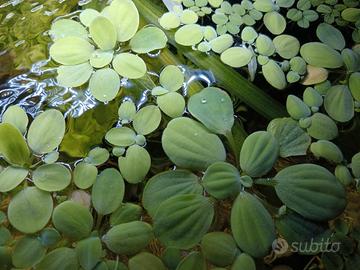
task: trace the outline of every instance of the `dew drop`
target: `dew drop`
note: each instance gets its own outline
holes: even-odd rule
[[[201,101],[202,104],[206,104],[207,102],[208,101],[204,98],[202,98]]]

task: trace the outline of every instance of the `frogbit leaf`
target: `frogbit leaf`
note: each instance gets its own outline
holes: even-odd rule
[[[32,176],[34,184],[40,189],[45,191],[52,192],[64,190],[71,182],[71,173],[64,165],[58,164],[46,164],[39,167],[33,172]]]
[[[120,78],[118,74],[112,69],[108,68],[104,68],[96,71],[91,77],[89,83],[89,88],[92,95],[98,100],[103,102],[107,102],[112,100],[116,97],[118,92],[120,88]]]
[[[131,129],[127,127],[121,127],[117,128],[113,128],[108,131],[105,136],[106,141],[113,145],[117,146],[126,147],[135,144],[136,133]]]

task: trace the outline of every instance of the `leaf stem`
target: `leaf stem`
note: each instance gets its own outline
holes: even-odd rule
[[[225,138],[226,137],[231,150],[233,152],[235,159],[236,167],[240,166],[239,165],[239,154],[237,150],[235,141],[233,135],[231,131],[229,131],[225,134]]]

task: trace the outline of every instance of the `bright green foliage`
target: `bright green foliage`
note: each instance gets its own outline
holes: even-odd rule
[[[9,106],[2,116],[2,123],[8,123],[18,128],[21,133],[23,134],[26,132],[29,120],[27,115],[25,111],[19,106],[17,105],[12,105],[14,106]]]
[[[28,170],[21,168],[19,168],[10,166],[1,171],[0,174],[0,192],[7,192],[12,190],[22,183],[25,178],[26,178],[28,174]]]
[[[40,189],[49,192],[60,191],[66,188],[70,184],[71,180],[71,173],[65,166],[58,164],[46,164],[39,167],[34,171],[32,176],[34,184]]]
[[[331,68],[337,68],[343,66],[343,61],[340,54],[336,51],[327,45],[323,43],[317,42],[312,42],[302,45],[300,51],[301,55],[308,64],[318,67]]]
[[[320,113],[316,113],[311,116],[311,124],[307,131],[310,136],[316,139],[325,140],[331,140],[337,137],[338,135],[338,129],[335,123],[331,118],[324,114]]]
[[[80,265],[83,269],[88,270],[92,270],[100,261],[103,255],[103,252],[101,242],[99,238],[97,237],[92,237],[79,241],[75,249],[78,259]]]
[[[97,168],[93,165],[85,162],[80,162],[75,168],[73,174],[73,180],[76,186],[82,189],[86,189],[92,186],[94,183],[96,179],[98,172]]]
[[[350,185],[353,181],[353,177],[351,174],[350,169],[343,165],[338,165],[335,169],[335,175],[338,180],[345,186],[346,186]]]
[[[312,143],[310,147],[310,150],[314,155],[315,156],[319,158],[324,158],[331,162],[337,163],[341,163],[343,160],[343,155],[341,151],[336,144],[333,143],[329,141],[323,140],[319,140],[319,141]]]

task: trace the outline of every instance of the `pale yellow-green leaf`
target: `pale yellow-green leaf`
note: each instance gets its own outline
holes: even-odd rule
[[[90,64],[95,68],[102,68],[110,64],[113,58],[113,50],[105,51],[98,49],[93,52],[90,58]]]
[[[23,134],[26,132],[28,123],[29,122],[28,117],[25,111],[18,105],[12,105],[7,108],[2,117],[2,122],[11,124],[15,127],[19,129],[19,131]]]
[[[269,84],[278,89],[281,90],[285,88],[287,84],[286,82],[286,78],[284,73],[280,66],[274,61],[270,60],[268,63],[262,66],[262,71],[265,78],[269,83]]]
[[[162,71],[160,75],[160,84],[166,89],[170,91],[175,91],[179,90],[182,86],[185,80],[184,75],[178,67],[173,65],[167,65]]]
[[[113,66],[116,72],[122,76],[126,78],[133,79],[137,79],[142,77],[146,74],[147,68],[145,63],[139,56],[129,53],[121,53],[116,56],[115,57],[113,61]]]
[[[92,95],[98,100],[103,102],[107,102],[113,100],[116,96],[120,88],[120,78],[118,74],[112,69],[108,68],[105,68],[98,70],[94,73],[90,79],[89,86]]]
[[[164,113],[172,118],[175,118],[180,116],[184,113],[185,107],[185,101],[184,97],[180,94],[176,92],[171,92],[157,97],[157,103],[159,107]]]
[[[234,42],[232,35],[227,34],[223,34],[225,35],[222,35],[213,39],[209,42],[212,50],[215,52],[220,54],[232,46]]]
[[[66,87],[77,87],[82,85],[86,83],[89,79],[93,71],[93,69],[91,65],[87,62],[85,63],[76,65],[66,66],[62,66],[58,67],[57,72],[58,73],[57,77],[57,81],[59,85]]]
[[[158,107],[154,105],[148,105],[139,110],[136,114],[133,120],[133,126],[135,130],[138,134],[145,135],[147,135],[154,131],[159,127],[161,120],[161,113]]]
[[[179,27],[181,22],[179,16],[173,12],[168,12],[164,14],[163,14],[161,18],[160,16],[159,23],[164,29],[169,30],[174,29]]]
[[[300,50],[301,55],[308,64],[318,67],[329,68],[338,68],[343,65],[343,61],[340,53],[333,49],[327,45],[319,42],[311,42],[303,45]]]
[[[21,168],[19,168],[10,166],[1,171],[0,174],[0,192],[7,192],[12,190],[18,186],[26,177],[28,174],[28,170]]]
[[[248,49],[244,47],[233,47],[228,49],[221,54],[221,61],[230,66],[235,68],[239,68],[247,65],[250,61],[253,56],[253,53]]]
[[[115,27],[110,20],[102,16],[97,16],[91,23],[89,27],[89,30],[91,37],[100,49],[105,50],[109,50],[113,49],[116,43],[116,41],[117,35]]]
[[[294,57],[298,54],[300,47],[300,43],[297,38],[293,37],[294,36],[283,34],[285,35],[280,35],[274,38],[273,42],[277,53],[283,58],[288,59],[290,59]]]
[[[62,38],[72,36],[87,39],[88,35],[88,33],[85,28],[79,23],[73,20],[69,19],[62,19],[55,21],[52,25],[49,33],[54,41],[55,40]]]
[[[181,23],[186,24],[193,24],[197,23],[199,17],[198,16],[195,12],[189,9],[187,9],[183,11],[180,17],[180,19]]]
[[[89,27],[92,21],[99,16],[100,16],[100,13],[96,10],[89,8],[82,11],[79,16],[80,22],[87,27]]]
[[[183,26],[176,31],[175,36],[175,41],[179,44],[185,46],[193,46],[201,42],[204,37],[204,34],[200,25],[196,24],[189,24]]]
[[[284,32],[286,28],[286,21],[284,17],[279,13],[275,11],[273,11],[265,14],[263,20],[266,27],[272,34],[277,35],[278,35]]]
[[[163,31],[156,27],[150,26],[144,28],[137,32],[130,42],[130,46],[133,52],[144,54],[142,53],[147,53],[161,49],[162,49],[166,46],[167,42],[167,37]]]
[[[320,23],[316,30],[316,34],[320,41],[324,43],[332,48],[337,50],[341,50],[344,49],[345,45],[345,40],[340,30],[329,24],[325,23]]]
[[[269,56],[273,55],[275,51],[275,47],[272,41],[268,36],[261,34],[257,37],[257,38],[255,43],[258,53],[265,56]]]

